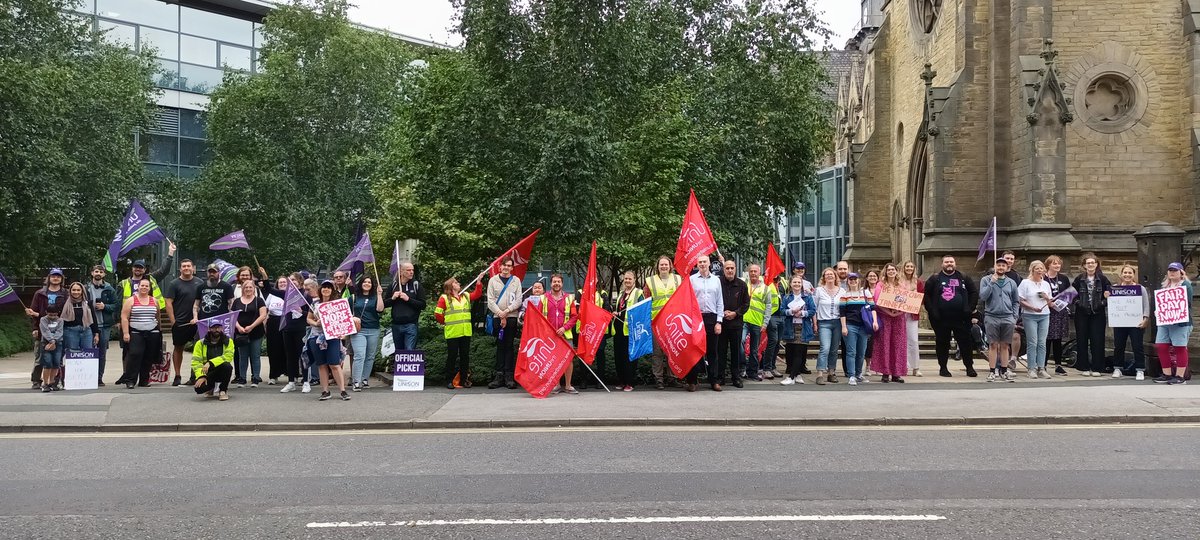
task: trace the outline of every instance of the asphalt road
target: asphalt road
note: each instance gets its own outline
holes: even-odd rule
[[[155,434],[54,436],[0,435],[0,527],[5,538],[500,538],[1045,538],[1195,538],[1200,527],[1200,473],[1194,453],[1200,426],[1079,428],[782,430],[778,429],[673,430],[481,431],[379,433]]]

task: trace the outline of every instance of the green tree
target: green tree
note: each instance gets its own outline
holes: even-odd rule
[[[537,252],[580,277],[588,243],[598,238],[601,259],[610,276],[618,269],[649,267],[657,255],[673,252],[689,188],[695,188],[724,253],[759,258],[773,231],[769,210],[798,210],[810,196],[815,167],[831,142],[830,106],[820,89],[825,80],[814,41],[826,33],[807,1],[663,0],[461,0],[457,3],[462,51],[438,56],[416,77],[394,120],[384,158],[389,170],[375,184],[383,209],[382,226],[397,236],[422,240],[421,258],[437,279],[451,273],[466,275],[533,228],[542,227]]]
[[[134,131],[147,125],[155,91],[152,81],[157,68],[149,51],[140,54],[110,43],[94,30],[90,19],[70,12],[79,3],[75,0],[26,0],[0,3],[0,230],[0,268],[11,270],[48,265],[84,265],[98,263],[113,234],[127,202],[143,173],[133,143]]]
[[[378,169],[375,149],[405,95],[402,90],[419,50],[389,36],[356,28],[348,22],[346,0],[296,0],[273,11],[265,20],[261,67],[254,77],[230,72],[212,95],[206,121],[213,157],[199,179],[181,191],[180,212],[188,218],[182,235],[187,245],[203,246],[231,230],[243,228],[262,263],[276,272],[337,264],[353,246],[355,225],[370,222],[379,208],[369,189]]]

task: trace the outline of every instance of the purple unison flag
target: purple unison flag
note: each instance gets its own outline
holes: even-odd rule
[[[11,285],[4,276],[0,273],[0,304],[16,301],[20,300]]]
[[[110,272],[115,271],[115,261],[122,255],[138,247],[160,241],[166,238],[164,234],[148,213],[137,200],[133,199],[116,234],[108,249],[103,262],[106,269]]]
[[[389,266],[389,273],[394,276],[398,274],[400,263],[400,248],[398,240],[396,240],[391,262]]]
[[[359,241],[341,264],[335,269],[341,271],[347,271],[351,270],[356,262],[369,263],[374,263],[375,261],[373,250],[369,236],[369,232],[364,232]]]
[[[297,313],[301,313],[301,307],[305,305],[307,301],[301,292],[289,278],[287,288],[284,298],[284,303],[282,309],[282,314]],[[285,327],[289,317],[284,316],[280,318],[280,328]]]
[[[251,249],[246,238],[243,230],[236,230],[216,240],[209,246],[210,250],[224,250],[241,247],[239,248]]]
[[[983,259],[987,251],[992,251],[996,249],[996,221],[994,219],[989,229],[983,238],[979,246],[979,250],[977,260],[978,261]]]
[[[217,265],[219,273],[219,279],[227,283],[234,284],[236,280],[238,271],[237,267],[221,259],[215,259],[212,264]]]
[[[232,311],[227,313],[204,319],[197,321],[197,338],[202,340],[208,331],[209,327],[215,324],[222,324],[224,334],[231,339],[234,339],[235,329],[235,325],[239,311]]]

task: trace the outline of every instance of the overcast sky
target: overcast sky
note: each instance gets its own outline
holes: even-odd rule
[[[449,28],[454,13],[448,0],[353,0],[357,5],[351,12],[351,18],[359,23],[441,43],[458,44],[458,37],[452,37]],[[833,43],[836,48],[841,47],[858,21],[860,14],[860,2],[853,0],[815,0],[819,10],[824,13],[823,19],[835,35]]]

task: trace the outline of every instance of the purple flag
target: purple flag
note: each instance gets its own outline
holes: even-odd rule
[[[398,273],[400,265],[400,249],[398,240],[396,240],[391,262],[389,268],[389,273],[394,276],[399,274]]]
[[[223,333],[232,340],[234,338],[236,321],[239,311],[232,311],[227,313],[204,319],[197,321],[197,339],[203,339],[211,325],[218,324],[223,324]]]
[[[0,304],[16,301],[21,301],[15,292],[11,285],[4,276],[0,273]]]
[[[282,310],[282,314],[301,313],[301,307],[305,305],[307,301],[301,292],[289,278],[284,298],[284,302]],[[280,320],[280,328],[285,327],[289,317],[282,316]]]
[[[374,263],[375,259],[373,254],[373,250],[369,236],[369,232],[364,232],[361,238],[343,262],[336,269],[340,271],[347,271],[351,270],[356,262],[369,263]]]
[[[227,283],[234,284],[236,280],[238,271],[237,267],[221,259],[215,259],[212,264],[217,265],[219,273],[219,279]]]
[[[216,240],[209,246],[210,250],[226,250],[241,247],[239,248],[251,249],[246,238],[243,230],[237,230],[226,235]]]
[[[983,238],[979,246],[977,261],[982,260],[984,257],[987,251],[994,251],[996,248],[996,220],[994,217],[992,224]]]
[[[103,263],[106,269],[110,272],[115,271],[115,261],[122,255],[138,247],[163,240],[166,236],[138,201],[134,199],[130,203],[129,207],[105,256]]]

